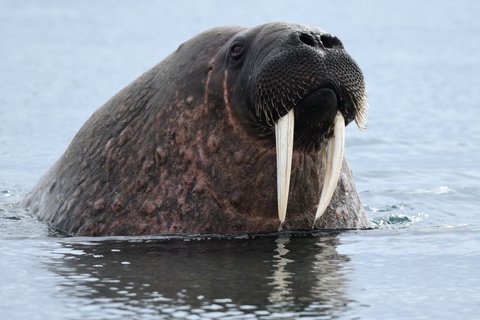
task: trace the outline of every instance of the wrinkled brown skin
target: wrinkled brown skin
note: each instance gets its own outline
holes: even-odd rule
[[[279,229],[276,194],[276,159],[274,135],[261,139],[242,124],[241,105],[232,106],[232,97],[238,88],[229,82],[224,56],[228,39],[245,28],[237,27],[223,27],[207,31],[182,44],[177,50],[120,92],[95,112],[79,131],[65,152],[22,203],[41,219],[61,231],[76,235],[134,235],[172,233],[190,233],[271,232]],[[285,229],[292,230],[311,229],[322,186],[323,169],[321,163],[321,151],[307,153],[294,150],[292,176]],[[351,171],[344,160],[340,181],[327,211],[316,223],[316,228],[365,228],[368,224],[355,188]]]

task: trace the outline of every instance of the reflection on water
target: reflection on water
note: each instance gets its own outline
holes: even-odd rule
[[[201,318],[235,317],[245,315],[270,318],[270,317],[323,316],[327,319],[334,318],[346,310],[352,302],[347,299],[345,294],[347,257],[336,253],[337,238],[332,236],[313,238],[268,237],[259,239],[212,239],[208,240],[172,239],[109,240],[89,242],[66,241],[57,251],[61,255],[47,263],[49,270],[61,276],[59,298],[63,300],[62,304],[79,311],[83,319],[96,318],[100,313],[108,318],[120,318],[124,316],[132,316],[146,318],[153,316]]]
[[[273,275],[269,278],[273,281],[271,281],[272,291],[268,299],[269,303],[274,304],[278,304],[287,303],[291,302],[292,294],[290,287],[292,282],[292,273],[288,272],[286,269],[287,264],[293,262],[293,260],[286,258],[286,254],[290,251],[286,248],[286,244],[291,240],[287,238],[280,238],[276,240],[277,244],[277,248],[274,250],[278,253],[273,256]]]

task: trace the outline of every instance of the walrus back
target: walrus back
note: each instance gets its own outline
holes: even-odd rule
[[[208,67],[207,63],[225,41],[241,29],[236,28],[217,28],[204,32],[184,43],[174,52],[118,93],[94,113],[80,129],[62,156],[42,178],[30,194],[25,197],[22,205],[29,208],[38,218],[47,222],[57,229],[67,233],[80,234],[101,234],[105,233],[126,234],[139,233],[138,224],[123,221],[121,226],[116,226],[113,217],[125,215],[127,211],[143,210],[149,213],[156,205],[146,200],[154,185],[161,186],[160,174],[156,168],[170,156],[169,151],[175,143],[175,130],[183,111],[174,109],[186,107],[177,100],[179,92],[189,91],[191,95],[198,96],[203,94]]]

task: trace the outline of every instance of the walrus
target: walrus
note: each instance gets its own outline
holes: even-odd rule
[[[354,121],[362,129],[367,117],[367,100],[363,74],[338,38],[318,28],[295,24],[269,23],[252,28],[235,26],[217,27],[206,31],[181,44],[178,49],[118,93],[92,115],[78,132],[64,153],[23,201],[24,205],[39,218],[58,230],[71,235],[138,235],[174,233],[200,233],[273,232],[279,230],[366,228],[368,223],[355,187],[351,171],[343,156],[345,126]]]

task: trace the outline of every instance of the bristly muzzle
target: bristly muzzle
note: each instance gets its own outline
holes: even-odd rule
[[[339,103],[338,108],[342,113],[347,124],[354,120],[360,128],[364,128],[367,120],[367,103],[364,80],[361,71],[353,59],[342,49],[331,49],[327,51],[306,46],[302,46],[278,53],[274,56],[268,57],[268,61],[259,69],[253,77],[251,91],[254,97],[255,111],[259,121],[270,126],[296,106],[311,92],[324,87],[333,89],[337,94]]]

